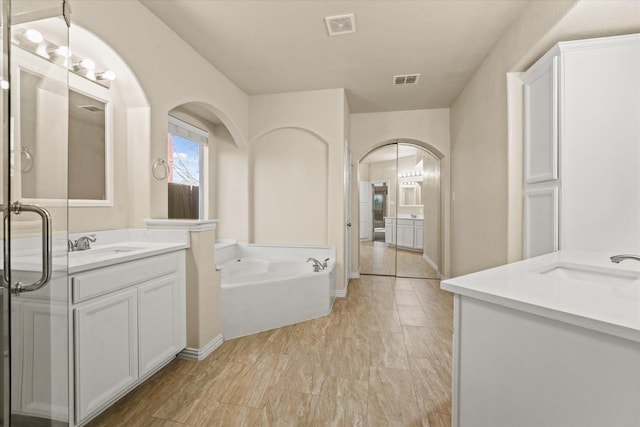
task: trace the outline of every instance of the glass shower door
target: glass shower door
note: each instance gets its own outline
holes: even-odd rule
[[[70,334],[67,242],[67,212],[68,70],[68,26],[64,14],[67,5],[62,0],[2,0],[2,39],[3,43],[2,68],[2,158],[3,260],[2,323],[4,335],[2,380],[3,402],[2,425],[23,426],[37,426],[69,425],[69,338]]]

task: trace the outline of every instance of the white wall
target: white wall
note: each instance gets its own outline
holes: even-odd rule
[[[441,216],[442,220],[441,243],[442,265],[439,265],[441,273],[448,277],[449,265],[449,176],[450,154],[449,129],[449,109],[431,109],[429,110],[418,110],[372,113],[359,113],[351,115],[351,139],[352,155],[354,166],[352,174],[356,177],[358,161],[375,148],[389,142],[400,140],[408,140],[427,149],[441,157],[440,165],[441,183]],[[352,274],[358,274],[359,245],[352,244]],[[353,217],[357,218],[358,207],[358,200],[355,196],[352,200]],[[359,232],[357,227],[352,227],[352,242],[358,242]],[[357,179],[353,178],[352,183],[352,194],[358,194]]]
[[[640,31],[640,1],[560,1],[550,2],[530,2],[519,19],[503,34],[483,63],[469,81],[451,107],[451,183],[452,187],[451,228],[451,269],[453,275],[460,275],[506,263],[508,258],[509,229],[515,232],[520,229],[508,221],[509,206],[518,210],[519,205],[508,200],[507,72],[523,71],[557,41]],[[512,162],[522,161],[512,157]]]
[[[326,180],[326,224],[315,224],[308,221],[307,227],[326,227],[328,244],[336,247],[337,259],[337,290],[344,290],[344,239],[345,231],[344,168],[345,138],[345,111],[347,107],[344,89],[326,90],[251,96],[249,104],[250,118],[249,136],[251,143],[251,151],[255,153],[256,148],[269,133],[284,129],[297,130],[297,132],[279,133],[290,144],[294,144],[303,131],[326,143],[327,153],[327,175],[315,177],[310,176],[304,177],[313,188],[319,185],[313,182]],[[273,227],[282,229],[288,225],[281,219],[273,218]],[[250,207],[249,216],[249,224],[256,224],[255,215],[260,214]],[[259,189],[249,188],[250,200],[262,197],[253,193]],[[249,241],[257,237],[256,230],[249,229]],[[263,187],[268,187],[268,182]]]
[[[245,145],[248,138],[248,96],[215,68],[141,4],[136,1],[120,1],[114,2],[90,0],[73,1],[73,20],[95,34],[113,48],[129,66],[139,81],[151,106],[150,144],[147,150],[129,150],[129,154],[135,156],[137,178],[145,181],[146,185],[138,185],[137,192],[129,201],[129,206],[136,214],[129,226],[141,226],[144,217],[167,218],[167,182],[153,179],[151,175],[151,165],[156,158],[166,158],[167,113],[175,107],[190,102],[199,102],[209,105],[211,110],[223,122],[238,145]],[[124,165],[116,165],[118,173],[123,172]],[[143,146],[147,143],[140,141]]]
[[[216,176],[215,199],[215,210],[211,214],[212,218],[216,218],[220,220],[217,231],[217,238],[222,239],[233,239],[243,242],[249,242],[249,147],[238,147],[234,142],[232,137],[223,125],[217,125],[214,130],[215,147],[217,154],[217,159],[212,172]]]

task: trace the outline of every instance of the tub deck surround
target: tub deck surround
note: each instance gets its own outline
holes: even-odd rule
[[[216,229],[219,222],[217,219],[145,219],[144,222],[148,229],[160,229],[175,230],[179,229],[193,231],[199,231],[212,229]]]
[[[630,260],[614,265],[609,258],[615,253],[560,251],[442,282],[441,288],[454,293],[453,384],[452,425],[457,427],[472,426],[516,425],[524,427],[545,425],[614,426],[640,426],[640,263]]]
[[[226,340],[297,323],[329,314],[335,298],[336,275],[335,248],[331,247],[265,245],[241,244],[230,242],[217,242],[216,247],[216,259],[218,266],[222,268],[221,287],[222,291],[221,302],[223,335]],[[315,273],[311,263],[307,263],[307,259],[313,257],[322,262],[328,258],[326,269]]]

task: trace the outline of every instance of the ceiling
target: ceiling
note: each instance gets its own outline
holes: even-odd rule
[[[503,32],[520,14],[528,2],[523,0],[363,0],[357,1],[291,0],[140,0],[143,4],[170,27],[206,59],[249,95],[345,87],[351,113],[449,107]],[[328,37],[323,17],[354,13],[357,33]],[[393,86],[392,79],[395,74],[422,74],[417,85]]]

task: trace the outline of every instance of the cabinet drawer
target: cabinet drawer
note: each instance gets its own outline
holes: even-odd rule
[[[173,253],[161,255],[139,260],[132,261],[112,266],[77,274],[72,277],[72,291],[73,303],[77,303],[104,294],[133,285],[137,283],[172,273],[178,270],[178,253]]]
[[[414,220],[412,219],[398,219],[397,221],[397,225],[400,226],[406,226],[413,227],[414,225]]]

